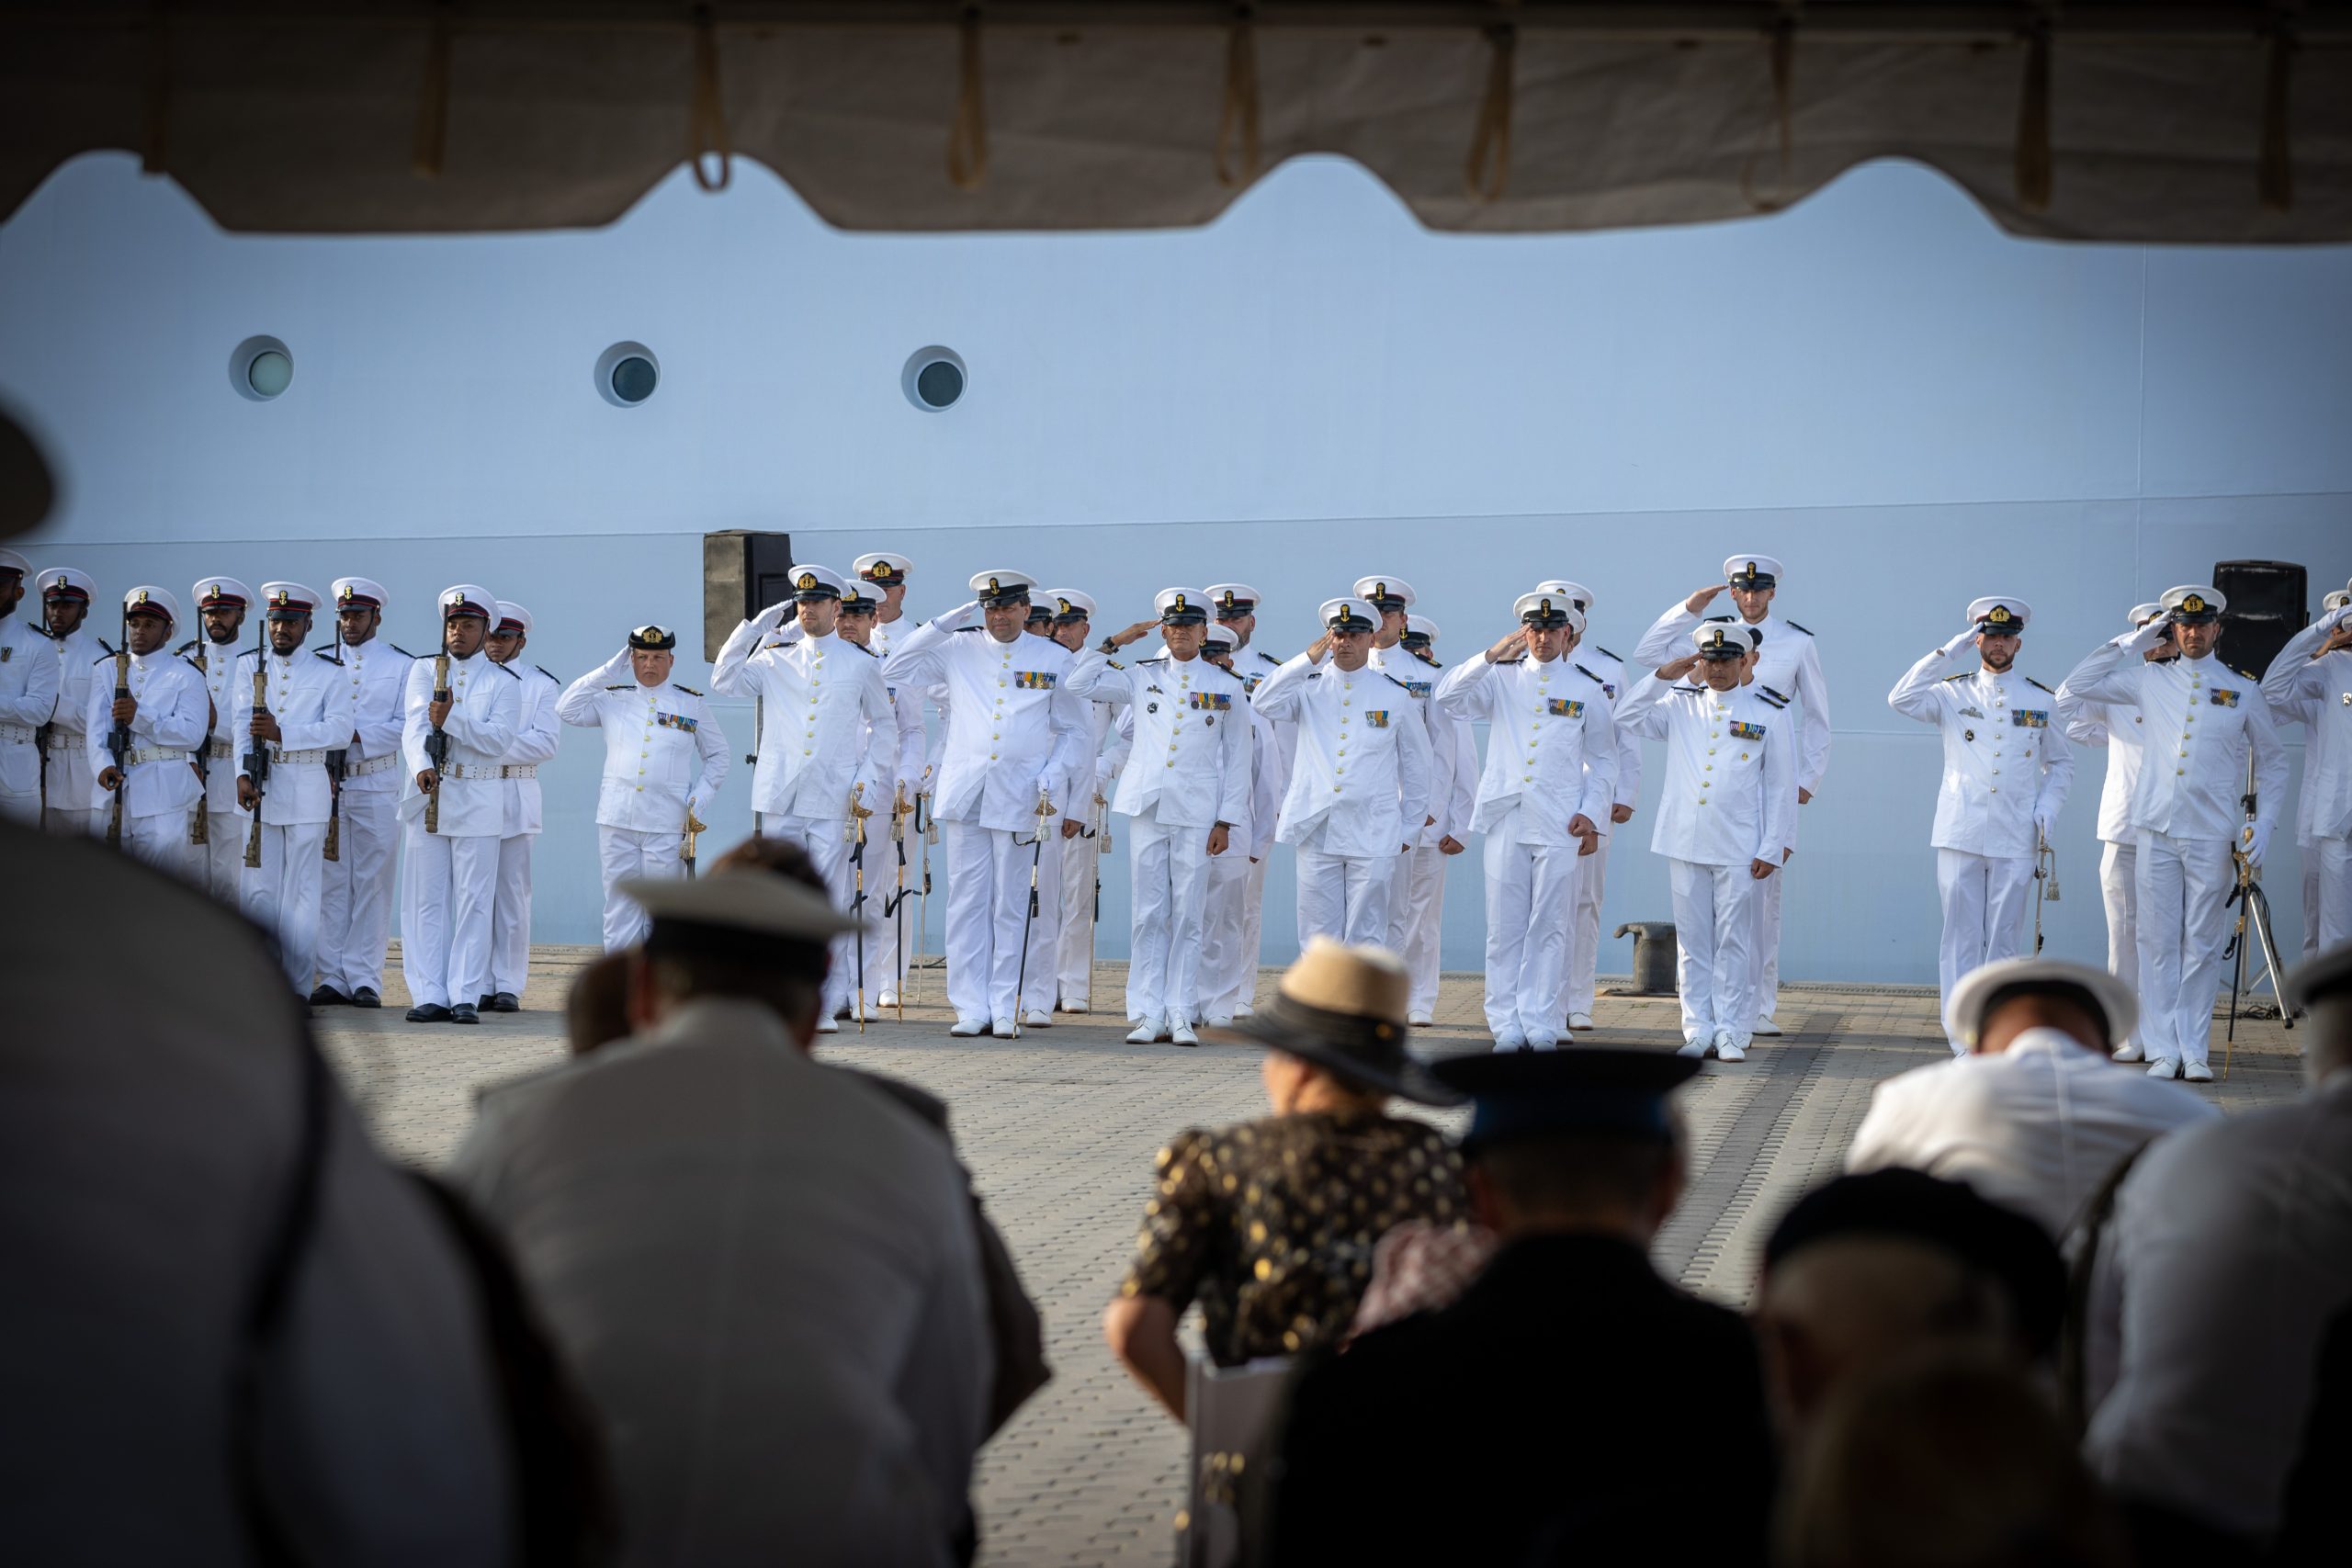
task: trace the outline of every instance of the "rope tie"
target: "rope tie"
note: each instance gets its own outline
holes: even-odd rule
[[[983,64],[981,42],[981,6],[973,5],[965,6],[959,24],[959,81],[946,151],[946,169],[951,184],[960,191],[978,191],[986,177],[989,153],[983,92]]]
[[[1216,173],[1220,185],[1231,188],[1246,185],[1257,176],[1261,164],[1261,99],[1254,40],[1254,4],[1237,4],[1227,39],[1223,102],[1216,144]],[[1229,150],[1238,133],[1241,159],[1238,170],[1229,160]]]
[[[2046,211],[2052,200],[2053,183],[2051,107],[2052,24],[2049,6],[2040,7],[2026,34],[2027,48],[2015,157],[2016,195],[2020,209],[2030,212]]]
[[[1516,28],[1507,22],[1486,28],[1491,52],[1486,86],[1464,168],[1465,185],[1473,199],[1488,203],[1500,197],[1507,186],[1510,167]]]
[[[436,178],[445,167],[452,46],[449,0],[437,0],[430,22],[413,155],[413,171],[421,177]]]
[[[706,192],[724,191],[731,182],[731,142],[723,105],[717,36],[712,11],[707,5],[696,6],[694,18],[694,79],[687,119],[687,158],[698,186]],[[715,179],[706,171],[705,157],[715,152],[719,163]]]
[[[2272,31],[2262,113],[2258,172],[2258,197],[2263,210],[2282,213],[2291,210],[2293,197],[2293,172],[2290,134],[2290,95],[2293,57],[2299,46],[2289,6],[2279,6]]]
[[[141,154],[142,172],[152,175],[166,172],[170,97],[170,40],[166,0],[157,0],[151,6]]]

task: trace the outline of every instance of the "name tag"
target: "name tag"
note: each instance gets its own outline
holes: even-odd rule
[[[1363,716],[1370,728],[1388,728],[1390,715],[1388,710],[1367,710]]]
[[[1229,694],[1195,692],[1188,694],[1189,706],[1197,710],[1227,711],[1231,705]]]
[[[1547,699],[1546,707],[1548,714],[1556,716],[1577,717],[1583,715],[1584,705],[1580,700],[1567,699]]]
[[[2211,692],[2209,700],[2212,705],[2229,707],[2238,706],[2240,694],[2237,690],[2216,688]]]
[[[1747,722],[1733,721],[1729,727],[1731,735],[1737,739],[1753,741],[1764,739],[1767,727]]]
[[[2047,728],[2049,716],[2047,710],[2012,709],[2011,713],[2013,726],[2026,728]]]
[[[698,722],[695,718],[681,715],[666,713],[657,713],[656,721],[658,725],[691,733],[696,730]]]
[[[1057,682],[1057,671],[1016,671],[1016,686],[1022,689],[1039,690],[1050,690],[1055,688]]]

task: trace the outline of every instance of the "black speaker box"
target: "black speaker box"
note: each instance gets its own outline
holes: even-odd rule
[[[2306,569],[2300,564],[2276,561],[2240,560],[2216,562],[2211,583],[2224,597],[2227,606],[2222,615],[2223,637],[2216,651],[2224,663],[2259,678],[2289,640],[2308,624]]]
[[[737,625],[771,604],[789,597],[789,570],[793,561],[789,534],[732,530],[704,535],[705,615],[703,660],[712,662]]]

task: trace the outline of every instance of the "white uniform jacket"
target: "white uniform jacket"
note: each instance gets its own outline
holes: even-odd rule
[[[2074,761],[2064,732],[2075,704],[2017,671],[1947,673],[1963,649],[1973,658],[1972,628],[1917,661],[1889,693],[1888,705],[1899,714],[1940,728],[1944,758],[1931,845],[1994,858],[2015,859],[2037,852],[2037,824],[2046,835],[2070,788]]]
[[[364,793],[400,793],[407,772],[403,766],[402,747],[406,718],[407,685],[415,658],[379,637],[360,646],[340,645],[340,657],[353,694],[355,708],[354,739],[347,744],[344,789]]]
[[[1092,775],[1084,750],[1091,730],[1081,701],[1066,689],[1072,656],[1051,639],[1023,634],[999,644],[980,626],[962,624],[976,610],[969,604],[913,631],[882,666],[887,683],[903,692],[937,683],[945,686],[944,730],[932,790],[935,816],[998,830],[1034,831],[1040,787],[1045,788],[1057,810],[1069,810],[1074,791],[1091,788]]]
[[[0,787],[13,794],[30,795],[39,792],[40,778],[36,732],[54,716],[62,675],[57,644],[28,621],[20,610],[0,620]],[[58,802],[79,808],[85,802]]]
[[[175,651],[198,669],[206,687],[211,728],[197,749],[202,750],[201,790],[208,813],[250,816],[237,801],[236,785],[244,738],[232,733],[235,702],[234,684],[240,669],[250,683],[250,664],[240,663],[240,653],[253,651],[240,649],[234,642],[220,644],[205,637],[186,642]]]
[[[1275,841],[1283,796],[1277,782],[1284,766],[1274,724],[1251,704],[1253,738],[1250,819],[1246,832],[1237,823],[1233,841],[1246,845],[1250,859],[1262,862]]]
[[[2259,682],[2223,664],[2215,655],[2149,664],[2141,656],[2158,643],[2159,622],[2104,643],[2075,668],[2059,688],[2062,700],[2135,706],[2144,718],[2145,753],[2132,807],[2132,825],[2180,839],[2236,840],[2246,823],[2242,804],[2249,750],[2252,755],[2261,836],[2267,840],[2289,773]]]
[[[1113,810],[1136,818],[1153,811],[1163,825],[1210,828],[1220,821],[1235,831],[1247,827],[1254,739],[1249,694],[1242,681],[1204,659],[1152,658],[1125,666],[1095,648],[1075,655],[1067,685],[1070,694],[1106,704],[1125,704],[1135,726],[1135,739],[1110,801]]]
[[[128,773],[130,793],[124,804],[126,816],[137,818],[190,807],[198,796],[198,783],[190,761],[204,735],[208,710],[203,678],[194,667],[176,655],[160,649],[151,654],[131,656],[128,685],[139,707],[131,722]],[[93,777],[114,763],[107,745],[114,726],[109,716],[115,694],[114,657],[103,656],[93,664],[85,720],[89,764]],[[98,804],[111,805],[112,795],[101,790]]]
[[[1415,696],[1431,748],[1430,803],[1423,816],[1436,818],[1412,837],[1413,847],[1435,846],[1444,836],[1464,840],[1472,830],[1478,779],[1478,759],[1474,728],[1468,721],[1437,705],[1432,699],[1444,667],[1400,647],[1372,649],[1368,662],[1394,678]]]
[[[878,654],[831,633],[780,642],[773,635],[787,605],[776,604],[738,626],[723,646],[713,667],[712,688],[720,694],[762,699],[764,705],[752,785],[752,807],[757,812],[824,820],[846,819],[854,786],[862,785],[867,809],[882,809],[893,782],[897,718]],[[894,737],[877,759],[866,741],[869,725]]]
[[[2260,686],[2275,719],[2291,713],[2304,716],[2308,729],[2299,818],[2299,839],[2352,837],[2352,652],[2338,650],[2315,660],[2312,656],[2346,613],[2324,616],[2290,640],[2265,674]]]
[[[1270,720],[1294,719],[1297,727],[1297,746],[1276,834],[1278,840],[1347,858],[1394,857],[1415,838],[1429,812],[1433,766],[1428,735],[1410,694],[1391,676],[1367,666],[1350,673],[1331,662],[1315,663],[1303,652],[1283,664],[1259,686],[1252,700]]]
[[[515,734],[502,761],[504,815],[501,837],[538,834],[543,829],[543,797],[537,769],[554,757],[558,749],[560,727],[554,709],[561,690],[561,682],[541,667],[532,666],[514,671],[521,680]]]
[[[2079,745],[2106,748],[2108,759],[2101,792],[2097,830],[2099,840],[2130,846],[2136,843],[2137,831],[2130,823],[2130,808],[2143,758],[2144,723],[2138,709],[2102,704],[2082,704],[2072,706],[2065,726],[2066,738]]]
[[[1295,719],[1269,717],[1275,744],[1270,755],[1273,771],[1271,782],[1277,802],[1285,797],[1297,744],[1298,727]],[[1279,669],[1283,661],[1253,647],[1239,651],[1235,657],[1233,672],[1240,677],[1253,699],[1262,682]]]
[[[1705,685],[1668,684],[1651,673],[1639,680],[1616,712],[1617,725],[1626,734],[1667,742],[1668,771],[1651,847],[1657,854],[1701,865],[1742,865],[1758,859],[1778,867],[1794,835],[1794,753],[1800,739],[1787,704],[1752,684],[1719,694]]]
[[[1804,792],[1815,792],[1826,769],[1831,744],[1828,702],[1814,637],[1810,630],[1772,613],[1755,627],[1763,633],[1752,682],[1792,700],[1792,707],[1800,713],[1796,783]],[[1679,660],[1690,652],[1690,630],[1709,618],[1746,626],[1736,616],[1702,616],[1678,604],[1668,608],[1641,638],[1629,663],[1648,671]]]
[[[1597,645],[1580,644],[1570,655],[1600,682],[1614,708],[1621,707],[1638,674],[1621,658]],[[1620,728],[1617,750],[1613,806],[1637,807],[1643,773],[1643,754],[1639,737]],[[1593,820],[1605,837],[1612,831],[1612,824],[1605,815]]]
[[[436,831],[444,837],[500,837],[506,820],[502,761],[514,740],[520,709],[521,680],[514,671],[479,652],[468,659],[450,658],[448,671],[452,705],[443,728],[449,741],[447,765],[440,771]],[[406,681],[402,742],[403,777],[399,813],[403,821],[422,816],[426,802],[415,776],[433,766],[424,748],[432,730],[428,714],[435,689],[436,657],[413,659]]]
[[[299,647],[290,658],[248,649],[240,655],[231,684],[232,705],[226,732],[237,750],[234,770],[242,777],[255,744],[248,731],[254,716],[253,680],[257,660],[264,665],[267,686],[266,705],[280,728],[282,740],[267,744],[271,756],[261,807],[263,823],[274,826],[323,824],[331,818],[332,787],[326,762],[327,751],[347,746],[354,726],[353,698],[345,672],[327,656]]]
[[[648,688],[634,678],[628,651],[626,648],[602,666],[572,682],[558,702],[558,715],[567,725],[604,728],[606,754],[596,818],[598,826],[647,832],[683,832],[688,812],[715,798],[730,767],[729,749],[701,693],[669,681]],[[697,754],[703,766],[698,784],[691,777]]]
[[[1567,657],[1543,662],[1528,657],[1491,663],[1481,654],[1454,666],[1438,685],[1438,702],[1463,720],[1483,720],[1489,725],[1487,756],[1471,825],[1476,832],[1487,832],[1518,809],[1518,843],[1564,846],[1576,841],[1567,830],[1571,818],[1581,814],[1597,829],[1605,823],[1614,795],[1618,739],[1611,700],[1600,679]]]
[[[75,810],[102,803],[88,764],[88,754],[83,728],[87,707],[88,686],[95,678],[95,661],[111,654],[111,647],[88,630],[87,625],[56,642],[59,684],[47,747],[46,796],[50,807]]]

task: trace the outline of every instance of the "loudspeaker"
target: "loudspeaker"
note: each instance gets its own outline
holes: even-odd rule
[[[704,614],[704,660],[715,661],[724,642],[739,624],[789,595],[789,570],[793,561],[789,534],[731,530],[704,535],[705,609]]]
[[[2273,561],[2240,560],[2216,562],[2211,581],[2228,604],[2221,620],[2224,631],[2216,653],[2228,665],[2260,678],[2289,640],[2308,624],[2306,570],[2301,564]]]

